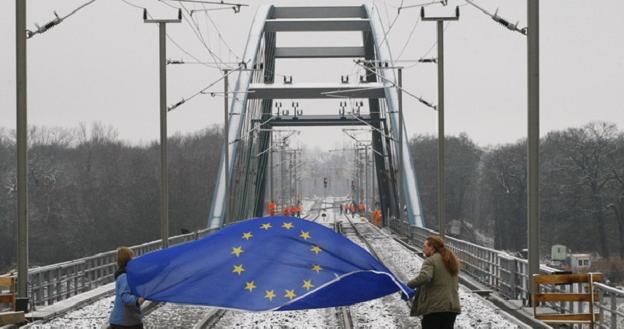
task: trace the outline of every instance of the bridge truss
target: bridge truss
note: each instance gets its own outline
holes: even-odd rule
[[[221,159],[218,178],[214,190],[208,224],[210,228],[220,227],[227,221],[233,221],[263,215],[267,199],[266,195],[272,132],[273,127],[294,126],[311,126],[366,125],[371,127],[373,155],[379,200],[385,218],[407,217],[408,223],[423,227],[423,216],[416,183],[416,178],[407,143],[399,144],[399,98],[391,54],[385,38],[379,12],[369,5],[340,7],[286,7],[264,6],[259,9],[251,26],[242,64],[245,68],[236,71],[236,82],[232,91],[232,100],[229,106],[229,161],[225,165],[225,147]],[[361,59],[367,74],[359,83],[287,83],[275,83],[276,58],[346,58]],[[348,99],[365,99],[368,103],[369,114],[352,113],[335,115],[293,116],[274,115],[274,99],[330,99],[343,100]],[[329,32],[352,31],[361,32],[362,47],[276,47],[276,34],[283,32]],[[228,166],[229,177],[225,177],[224,165]],[[225,188],[225,179],[229,181],[229,193]],[[403,141],[407,140],[407,134],[403,128]],[[404,203],[406,212],[400,210]],[[399,179],[405,183],[399,185]]]

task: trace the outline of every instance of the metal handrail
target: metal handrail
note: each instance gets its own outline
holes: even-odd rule
[[[528,261],[501,251],[483,246],[470,242],[446,236],[446,245],[456,254],[463,264],[462,272],[491,288],[507,299],[522,300],[525,305],[529,302],[529,294],[530,280],[528,274]],[[600,314],[597,324],[603,329],[616,329],[619,320],[620,327],[624,325],[624,290],[616,289],[601,283],[594,283],[594,288],[599,291],[600,298],[594,302],[594,307],[599,310]],[[390,218],[388,222],[391,229],[397,233],[407,237],[416,245],[422,245],[428,235],[438,235],[438,232],[430,229],[413,226],[404,221]],[[550,303],[549,306],[558,311],[568,313],[583,312],[584,305],[566,302]],[[584,288],[582,284],[554,286],[549,288],[554,291],[571,292],[580,292]],[[543,265],[542,264],[539,271],[544,274],[551,274],[560,270]]]
[[[113,277],[116,270],[116,250],[112,250],[70,261],[47,265],[30,269],[28,277],[28,284],[31,308],[33,310],[38,306],[50,305],[78,294],[98,287],[113,281]],[[175,245],[199,239],[211,233],[217,229],[203,229],[195,232],[169,237],[169,245]],[[144,243],[130,247],[137,256],[160,249],[161,239]]]

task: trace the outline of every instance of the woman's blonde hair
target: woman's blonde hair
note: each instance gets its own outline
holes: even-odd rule
[[[426,238],[426,242],[437,252],[441,255],[446,268],[453,276],[457,275],[459,271],[460,264],[457,258],[453,252],[445,247],[444,241],[438,236],[433,236],[433,235]]]
[[[129,248],[124,246],[117,248],[117,264],[119,268],[125,268],[128,262],[134,257],[134,252]]]

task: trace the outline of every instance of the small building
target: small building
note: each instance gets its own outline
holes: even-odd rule
[[[591,254],[571,254],[570,257],[570,266],[571,270],[575,273],[580,272],[588,272],[591,266]]]
[[[554,261],[564,261],[567,259],[569,251],[565,245],[556,244],[551,247],[551,260]]]

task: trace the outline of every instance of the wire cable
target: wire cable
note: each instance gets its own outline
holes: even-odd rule
[[[204,39],[202,32],[201,34],[201,29],[197,23],[193,19],[190,14],[189,10],[181,3],[180,4],[182,8],[177,7],[167,3],[163,0],[157,0],[160,2],[172,8],[179,9],[183,9],[186,14],[182,17],[185,22],[191,29],[196,37],[208,52],[213,59],[215,63],[220,61],[224,66],[229,67],[223,63],[225,63],[208,45]],[[217,65],[221,71],[223,68],[218,63]],[[191,19],[187,18],[191,17]]]
[[[515,23],[517,24],[513,24],[507,20],[499,16],[498,15],[498,8],[493,15],[487,11],[470,0],[464,0],[469,4],[476,8],[480,11],[486,15],[490,17],[496,22],[504,26],[508,29],[519,33],[526,36],[527,32],[527,27],[522,28],[518,28],[519,21]]]
[[[54,11],[55,18],[49,22],[42,26],[35,24],[37,29],[35,31],[27,30],[27,39],[32,38],[34,35],[43,33],[55,26],[58,25],[66,19],[73,15],[85,7],[95,2],[97,0],[90,0],[75,9],[65,16],[61,17]]]
[[[418,62],[412,65],[405,67],[403,71],[413,68],[423,63],[421,60],[425,59],[437,45],[437,39],[426,52],[421,56],[420,57]],[[449,22],[446,22],[443,30],[443,34],[447,30],[450,24]]]
[[[421,97],[414,94],[397,85],[396,83],[384,77],[378,73],[376,71],[357,61],[354,62],[359,65],[365,69],[366,70],[376,75],[376,76],[384,81],[389,83],[394,87],[401,90],[408,95],[416,99],[423,104],[430,108],[437,111],[437,106],[432,104]]]
[[[168,112],[173,110],[180,106],[181,105],[189,101],[199,95],[204,93],[207,89],[213,86],[224,79],[228,76],[234,72],[239,71],[237,70],[229,70],[228,72],[218,79],[212,82],[207,86],[203,88],[199,91],[188,97],[183,99],[177,103],[169,107],[168,108]]]
[[[220,40],[221,40],[228,50],[230,54],[234,55],[237,61],[240,61],[240,56],[237,55],[231,48],[227,42],[223,37],[220,30],[217,25],[209,14],[207,8],[205,8],[205,5],[202,5],[206,11],[204,12],[206,17],[207,17],[210,22],[215,29]]]
[[[173,38],[168,32],[166,35],[168,40],[173,43],[175,47],[179,49],[179,50],[195,60],[197,64],[201,64],[209,68],[214,69],[221,69],[217,66],[212,66],[207,64],[195,56],[185,49],[174,39]],[[134,4],[126,0],[120,0],[127,5],[138,9],[145,10],[146,10],[146,8]],[[148,11],[148,17],[151,18],[153,17],[151,16]]]
[[[387,38],[392,29],[397,21],[400,14],[400,12],[399,10],[393,20],[389,26],[387,31],[385,32],[383,37],[380,43],[379,42],[380,46]],[[381,11],[375,6],[374,8],[378,11],[381,16]],[[404,0],[401,0],[401,7],[403,4]]]
[[[398,8],[399,13],[402,9],[406,9],[420,7],[424,7],[439,3],[445,5],[445,0],[435,0],[437,1],[432,1],[425,3],[410,5],[406,6],[402,6],[402,5],[399,7]]]
[[[421,20],[417,18],[410,32],[404,45],[396,59],[399,60],[402,56],[404,52],[409,44],[414,33],[414,32],[419,24],[419,23]]]

